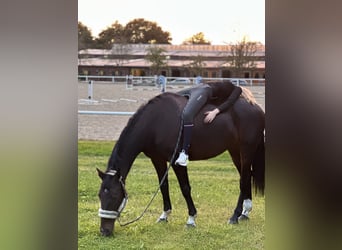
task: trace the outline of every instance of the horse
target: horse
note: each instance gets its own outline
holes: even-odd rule
[[[127,200],[127,195],[125,187],[125,181],[135,159],[141,152],[150,158],[158,176],[163,202],[163,210],[157,222],[166,221],[172,209],[169,193],[169,188],[167,172],[169,163],[174,171],[188,208],[188,215],[187,226],[196,226],[195,220],[197,213],[191,194],[191,188],[187,171],[187,167],[175,165],[173,154],[179,151],[182,140],[181,131],[182,125],[182,112],[187,102],[187,98],[176,93],[165,92],[152,98],[145,104],[141,106],[129,120],[113,149],[108,161],[106,172],[103,172],[97,168],[97,172],[102,181],[98,195],[101,203],[99,214],[101,218],[100,232],[104,237],[113,235],[114,225],[125,205]],[[239,220],[247,219],[252,207],[252,183],[256,193],[264,194],[265,182],[265,150],[264,141],[265,113],[255,102],[246,99],[251,94],[243,90],[243,93],[229,110],[222,113],[215,118],[213,122],[208,124],[203,122],[205,112],[214,109],[219,103],[214,101],[206,104],[195,117],[194,124],[193,137],[189,151],[189,161],[205,160],[216,156],[228,150],[234,164],[240,176],[240,192],[235,210],[227,222],[231,224],[237,224]]]

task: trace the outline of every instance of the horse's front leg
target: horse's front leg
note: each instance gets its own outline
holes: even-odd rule
[[[186,225],[188,226],[195,227],[196,225],[195,220],[197,213],[191,194],[191,187],[189,181],[187,169],[187,167],[181,166],[174,166],[173,168],[178,180],[181,190],[182,193],[186,201],[188,209],[188,214],[189,216]]]
[[[160,187],[163,199],[163,211],[159,218],[158,218],[157,222],[167,222],[172,209],[169,193],[168,174],[166,174],[167,168],[167,162],[161,159],[152,159],[152,162],[156,170],[158,177],[159,181],[159,185],[160,184],[162,180],[163,182]]]

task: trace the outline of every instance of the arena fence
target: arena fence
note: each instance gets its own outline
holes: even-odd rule
[[[89,80],[98,81],[102,81],[116,83],[123,83],[130,84],[138,86],[141,85],[152,86],[159,85],[158,80],[159,76],[155,75],[156,76],[134,76],[130,75],[122,76],[109,76],[87,75],[78,75],[78,81],[84,81],[88,82]],[[191,85],[199,83],[200,81],[223,80],[230,80],[234,82],[238,85],[242,85],[253,86],[261,86],[265,85],[265,78],[216,78],[194,77],[165,77],[166,80],[166,84],[175,85],[180,84]]]
[[[83,101],[87,101],[87,103],[96,103],[97,101],[93,99],[94,87],[94,82],[108,82],[126,84],[126,89],[132,89],[136,87],[140,87],[158,89],[162,92],[164,92],[167,85],[181,85],[186,87],[189,86],[189,87],[200,83],[204,81],[221,80],[230,80],[235,84],[239,86],[265,86],[265,78],[221,78],[183,77],[175,77],[153,76],[103,76],[79,75],[78,78],[79,81],[88,83],[88,95],[87,99],[82,99]],[[83,111],[78,111],[78,114],[83,115],[133,115],[135,112],[126,112],[104,111]]]

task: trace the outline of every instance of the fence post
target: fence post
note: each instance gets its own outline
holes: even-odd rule
[[[165,92],[166,84],[166,78],[162,75],[160,75],[158,81],[159,86],[160,84],[161,92],[163,93]]]
[[[93,82],[94,81],[90,80],[88,82],[88,98],[89,100],[93,100]]]
[[[126,75],[126,89],[133,89],[133,75]]]
[[[202,81],[202,77],[201,76],[197,76],[195,79],[195,84],[198,85],[196,84],[201,84]]]

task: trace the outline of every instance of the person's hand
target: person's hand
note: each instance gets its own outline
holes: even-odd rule
[[[206,123],[210,123],[214,120],[216,116],[219,112],[219,109],[215,108],[214,110],[210,111],[208,111],[204,113],[207,116],[204,118],[204,122]]]

